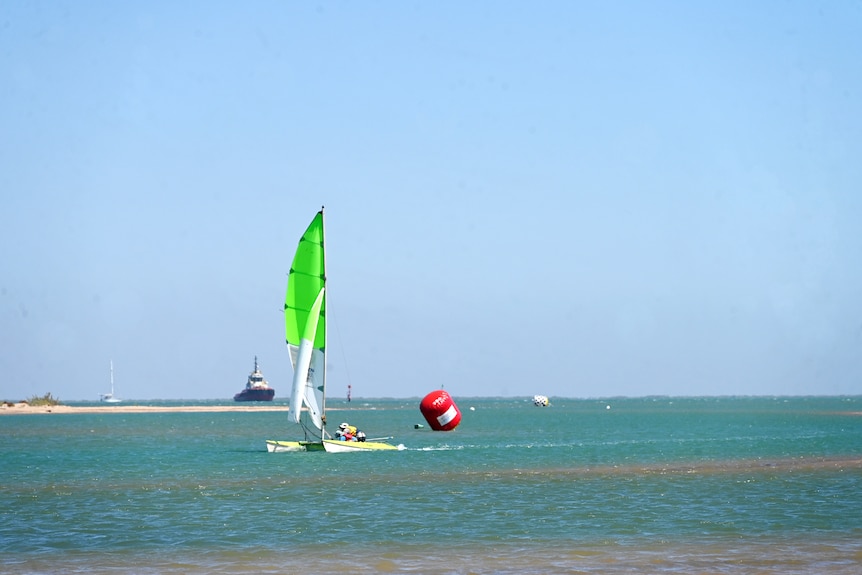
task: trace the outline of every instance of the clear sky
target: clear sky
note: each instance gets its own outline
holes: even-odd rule
[[[350,383],[355,397],[418,397],[442,386],[455,396],[596,397],[623,395],[861,394],[862,386],[862,3],[854,1],[720,2],[653,1],[101,2],[10,0],[0,3],[0,399],[13,400],[50,392],[64,400],[95,399],[109,387],[109,360],[114,363],[118,396],[129,399],[229,398],[243,387],[256,354],[278,397],[288,398],[291,373],[281,313],[289,264],[299,237],[321,205],[326,205],[329,289],[329,395],[344,396]]]

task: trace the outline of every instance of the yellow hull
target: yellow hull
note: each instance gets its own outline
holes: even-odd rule
[[[379,442],[366,442],[331,440],[323,440],[322,442],[266,440],[267,451],[271,453],[318,451],[324,451],[332,453],[342,453],[366,451],[374,451],[403,450],[403,446],[395,446],[387,443]]]
[[[365,451],[376,451],[399,450],[400,448],[390,444],[381,442],[368,442],[332,440],[323,440],[323,446],[326,451],[332,453],[343,453]]]

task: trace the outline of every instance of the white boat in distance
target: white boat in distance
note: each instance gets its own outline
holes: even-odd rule
[[[111,359],[110,366],[110,384],[111,388],[110,393],[100,394],[100,401],[107,403],[119,403],[123,401],[114,395],[114,386],[113,365]]]

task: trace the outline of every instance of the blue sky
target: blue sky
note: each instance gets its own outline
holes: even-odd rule
[[[417,397],[442,386],[457,396],[602,396],[862,393],[862,39],[862,4],[855,2],[93,2],[9,2],[0,5],[0,332],[0,400],[50,392],[64,400],[95,399],[108,388],[108,361],[114,361],[118,396],[137,399],[228,398],[243,387],[255,355],[278,396],[288,398],[291,373],[281,315],[287,272],[298,238],[321,205],[326,205],[330,325],[330,395],[369,397]]]

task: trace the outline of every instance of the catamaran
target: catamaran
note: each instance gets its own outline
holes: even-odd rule
[[[111,388],[110,393],[100,394],[100,401],[107,403],[120,403],[122,400],[114,396],[114,386],[113,365],[111,359],[110,364],[110,382]]]
[[[326,284],[324,230],[324,209],[320,209],[300,239],[289,273],[284,309],[286,340],[294,372],[289,410],[289,418],[292,423],[300,426],[304,434],[304,439],[295,441],[266,440],[268,452],[322,451],[341,452],[394,450],[400,448],[380,440],[364,441],[346,441],[333,438],[326,430],[325,395],[326,383]]]

